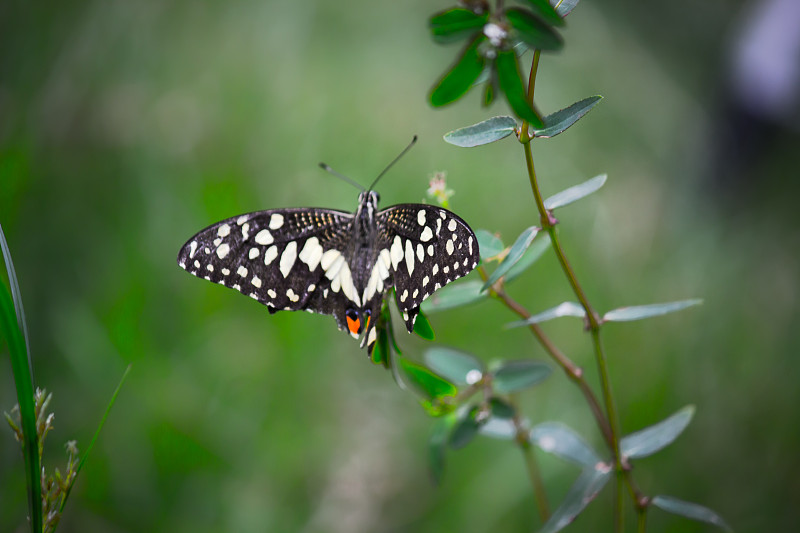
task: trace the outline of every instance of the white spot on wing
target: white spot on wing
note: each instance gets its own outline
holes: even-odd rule
[[[414,253],[413,246],[410,240],[406,240],[405,253],[405,257],[406,265],[410,276],[413,274],[414,266]]]
[[[252,285],[256,287],[257,288],[261,288],[262,284],[262,283],[259,277],[255,275],[251,281]]]
[[[227,224],[222,224],[218,229],[217,234],[218,236],[223,238],[228,236],[230,233],[230,226]]]
[[[425,255],[424,253],[424,249],[423,245],[418,243],[416,249],[419,262],[422,263],[424,259]]]
[[[457,227],[457,223],[455,219],[450,219],[449,223],[448,224],[448,229],[452,232],[454,232],[455,231]]]
[[[252,260],[259,256],[260,251],[258,248],[254,247],[249,250],[248,257]]]
[[[274,299],[277,295],[275,291],[273,289],[269,289],[267,292],[270,298]]]
[[[286,278],[294,264],[297,257],[297,244],[295,240],[288,243],[281,256],[279,267],[282,274]]]
[[[278,251],[277,246],[273,245],[266,250],[264,254],[264,264],[268,266],[278,255]]]
[[[279,228],[283,226],[284,220],[283,214],[275,213],[271,216],[269,224],[269,228],[274,230]]]
[[[434,250],[435,252],[433,245],[428,245],[427,250],[428,255],[432,257],[434,254]]]
[[[196,252],[198,245],[196,241],[192,241],[190,245],[190,250],[189,257],[193,259],[194,255]]]
[[[423,278],[422,283],[422,285],[425,286],[429,283],[430,279],[427,275]]]
[[[237,225],[241,225],[240,226],[245,223],[248,219],[249,217],[246,215],[241,215],[237,220]]]
[[[230,270],[227,268],[222,268],[221,271],[224,276],[228,276],[230,274]]]
[[[289,288],[286,293],[287,297],[293,302],[295,302],[299,301],[299,295],[295,294],[292,288]]]
[[[400,297],[400,301],[403,302],[405,302],[408,296],[408,290],[404,290],[404,291]]]
[[[446,250],[448,254],[448,255],[452,255],[453,251],[454,253],[454,248],[453,241],[449,240],[447,240],[446,245]]]
[[[400,237],[396,235],[394,238],[393,243],[391,249],[391,260],[393,269],[396,271],[399,264],[403,257],[403,250],[402,243]]]
[[[426,242],[432,239],[433,235],[433,233],[430,227],[426,226],[423,230],[421,234],[420,239],[422,242]]]
[[[417,220],[419,224],[421,226],[425,224],[426,218],[426,211],[422,208],[418,213]]]
[[[249,237],[249,233],[250,227],[249,223],[246,223],[242,225],[242,237],[243,241],[246,241]]]
[[[239,266],[237,270],[237,274],[242,277],[246,277],[248,273],[248,269],[243,266]]]
[[[255,237],[255,240],[258,244],[265,245],[271,244],[274,240],[272,235],[267,229],[263,229],[257,233]]]
[[[319,245],[319,241],[317,237],[311,237],[306,242],[302,250],[298,256],[300,260],[307,264],[311,273],[315,270],[321,259],[323,254],[323,250],[321,245]]]
[[[230,250],[230,248],[228,244],[227,243],[223,243],[216,249],[216,253],[220,259],[224,259],[228,254]]]

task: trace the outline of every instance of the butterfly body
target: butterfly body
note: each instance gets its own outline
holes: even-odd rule
[[[438,289],[474,269],[479,259],[478,243],[472,230],[461,218],[446,209],[422,204],[400,204],[378,211],[378,193],[368,189],[360,194],[356,213],[320,208],[288,208],[255,212],[223,220],[200,231],[181,248],[178,257],[179,265],[195,276],[235,289],[267,306],[271,313],[283,310],[302,310],[334,316],[339,328],[362,340],[371,354],[376,338],[376,325],[385,294],[394,286],[397,303],[408,330],[412,331],[422,301]]]

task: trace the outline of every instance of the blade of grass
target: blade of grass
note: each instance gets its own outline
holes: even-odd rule
[[[31,529],[32,533],[41,533],[43,524],[42,519],[40,460],[38,450],[38,438],[36,430],[36,423],[33,386],[27,353],[17,319],[11,295],[5,284],[0,284],[0,331],[7,342],[17,394],[23,437],[23,455],[25,466]]]
[[[0,225],[0,248],[2,248],[3,258],[6,266],[12,298],[14,303],[15,312],[25,343],[28,362],[28,366],[31,376],[31,382],[34,383],[33,368],[31,360],[31,355],[29,338],[23,305],[17,277],[15,271],[9,248],[1,224]]]
[[[133,365],[129,364],[123,374],[115,390],[110,399],[102,418],[87,448],[81,457],[75,471],[75,476],[77,476],[91,451],[98,437],[100,432],[106,421],[112,407],[115,402],[123,384]],[[60,505],[59,512],[62,513],[68,497],[74,484],[73,482],[64,494]]]

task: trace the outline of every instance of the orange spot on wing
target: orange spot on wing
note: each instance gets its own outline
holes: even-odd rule
[[[357,318],[354,320],[349,317],[346,317],[347,324],[348,328],[351,333],[356,334],[359,332],[360,326],[360,320],[361,319]]]
[[[366,322],[365,325],[365,330],[369,331],[369,327],[371,316],[367,316]]]

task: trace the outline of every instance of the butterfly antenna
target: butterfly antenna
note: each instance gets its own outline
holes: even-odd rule
[[[319,165],[320,167],[333,175],[354,186],[363,192],[365,191],[364,187],[358,183],[354,180],[344,175],[339,173],[334,170],[328,165],[324,163],[320,162]]]
[[[405,149],[379,174],[367,190],[373,190],[373,188],[377,183],[397,161],[407,153],[416,142],[418,137],[415,134],[411,141]]]

